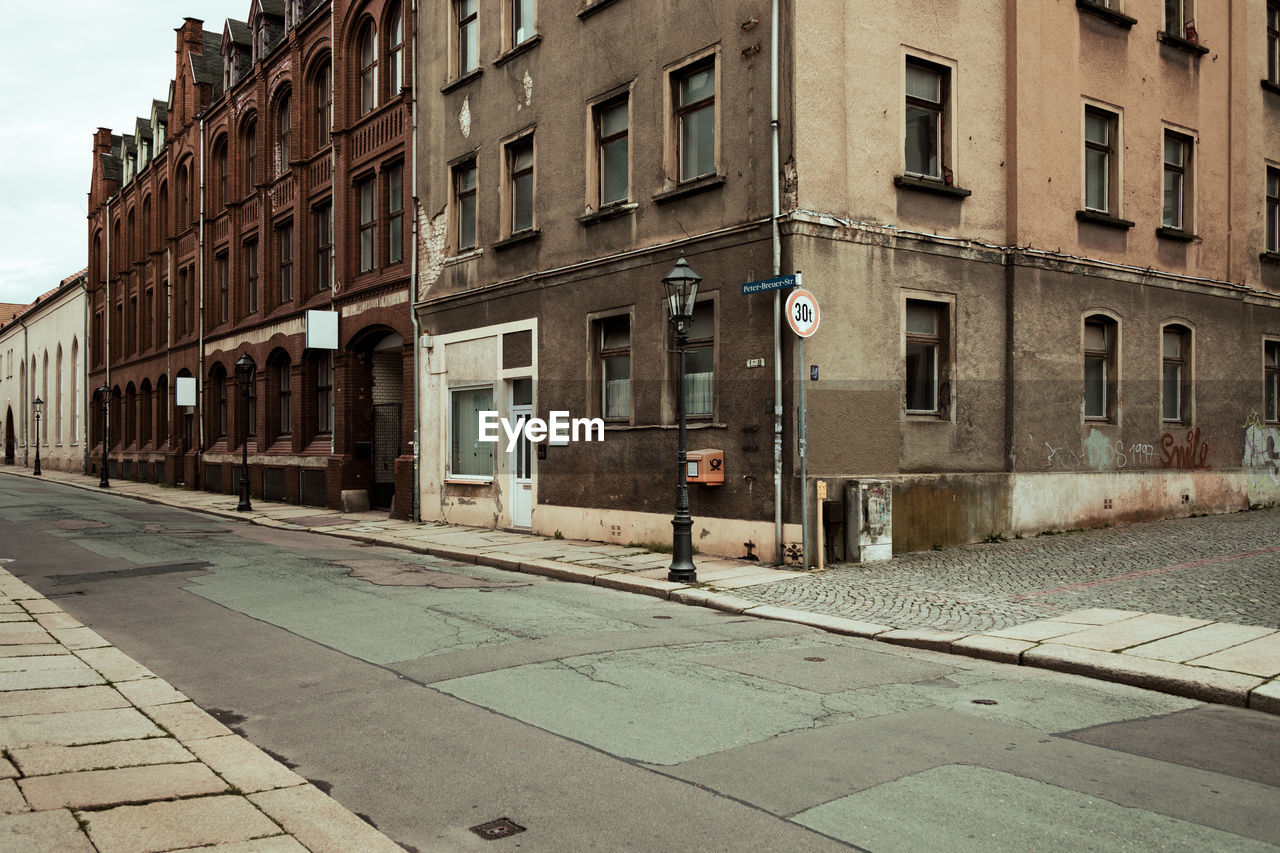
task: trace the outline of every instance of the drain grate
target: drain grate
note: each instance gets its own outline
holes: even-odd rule
[[[486,840],[495,840],[508,837],[526,830],[506,817],[471,827],[470,830]]]

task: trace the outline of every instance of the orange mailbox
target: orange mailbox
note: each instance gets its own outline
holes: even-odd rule
[[[722,450],[716,449],[703,449],[687,451],[687,465],[686,478],[689,483],[698,483],[706,485],[724,485],[724,455]]]

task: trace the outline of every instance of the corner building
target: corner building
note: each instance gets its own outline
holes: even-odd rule
[[[681,254],[702,277],[685,375],[690,448],[724,452],[724,486],[691,485],[695,545],[707,552],[775,558],[813,530],[817,479],[842,500],[846,483],[871,478],[891,481],[894,551],[1272,503],[1280,493],[1280,6],[1269,0],[1119,0],[937,4],[736,0],[688,8],[633,0],[453,0],[418,8],[419,273],[413,297],[419,352],[422,517],[626,543],[670,541],[675,478],[676,367],[660,281]],[[555,409],[606,421],[604,443],[492,445],[476,440],[477,413],[548,418]],[[742,283],[801,270],[823,316],[798,365],[795,336],[778,320],[770,294],[743,294]],[[807,481],[801,482],[797,381],[806,386]],[[828,522],[827,558],[844,557],[839,509]],[[771,75],[777,72],[778,169],[771,151]],[[774,476],[775,406],[781,414],[781,476]]]
[[[100,398],[90,399],[90,470],[109,464],[111,476],[231,493],[238,491],[241,455],[247,443],[251,492],[258,497],[335,508],[354,497],[406,518],[412,515],[412,401],[409,293],[411,246],[409,173],[411,24],[398,0],[253,0],[246,21],[228,20],[212,31],[190,17],[177,29],[175,72],[165,99],[153,100],[130,134],[96,131],[89,205],[89,390],[107,387],[106,420]],[[237,383],[235,362],[246,354],[257,364],[255,381],[243,390]],[[319,334],[336,320],[337,341]],[[182,386],[195,388],[194,399],[177,398]]]

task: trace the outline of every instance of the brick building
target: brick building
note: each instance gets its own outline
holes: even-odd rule
[[[412,512],[411,322],[407,303],[413,253],[409,202],[410,89],[408,78],[412,23],[397,0],[252,0],[247,22],[229,20],[213,31],[190,17],[177,28],[175,73],[165,99],[152,101],[129,134],[100,129],[94,136],[92,180],[89,196],[89,389],[109,389],[108,461],[113,475],[227,492],[238,489],[241,453],[247,441],[252,495],[316,505],[340,506],[343,492],[367,493],[371,503],[407,518]],[[245,353],[256,363],[256,379],[247,397],[237,387],[235,364]],[[91,417],[91,471],[101,464],[103,418]],[[193,383],[197,396],[184,406],[177,396]],[[336,316],[336,342],[319,333],[331,329]]]

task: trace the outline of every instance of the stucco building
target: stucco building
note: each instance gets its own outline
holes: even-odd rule
[[[38,443],[41,468],[82,472],[85,463],[84,378],[83,343],[85,339],[86,269],[65,278],[29,305],[0,304],[0,438],[3,442],[2,464],[34,468]],[[40,400],[41,417],[37,420],[35,401]]]
[[[241,454],[247,442],[253,496],[339,507],[345,491],[407,518],[412,512],[412,399],[409,294],[411,259],[409,130],[411,23],[398,0],[252,0],[246,21],[229,20],[212,29],[188,17],[176,31],[175,73],[165,98],[150,102],[133,129],[96,132],[89,203],[89,384],[109,389],[108,447],[112,475],[228,492],[237,491]],[[246,353],[257,364],[256,378],[247,396],[237,387],[235,364]],[[91,470],[101,464],[102,418],[92,423]]]
[[[871,477],[891,481],[894,550],[1181,514],[1224,511],[1278,499],[1280,360],[1280,12],[1270,0],[958,3],[944,13],[922,1],[818,3],[729,0],[676,16],[664,5],[617,0],[457,0],[418,8],[418,273],[414,298],[419,363],[420,503],[423,517],[622,542],[669,542],[675,478],[675,368],[660,281],[681,253],[703,277],[685,376],[691,447],[724,451],[724,486],[693,486],[694,543],[705,551],[772,558],[801,539],[802,494]],[[476,440],[477,413],[492,409],[512,418],[561,410],[606,421],[604,443],[518,442],[514,450]],[[744,294],[743,283],[799,271],[822,307],[821,327],[805,344],[803,366],[772,294]],[[807,482],[801,483],[797,381],[806,386]]]

